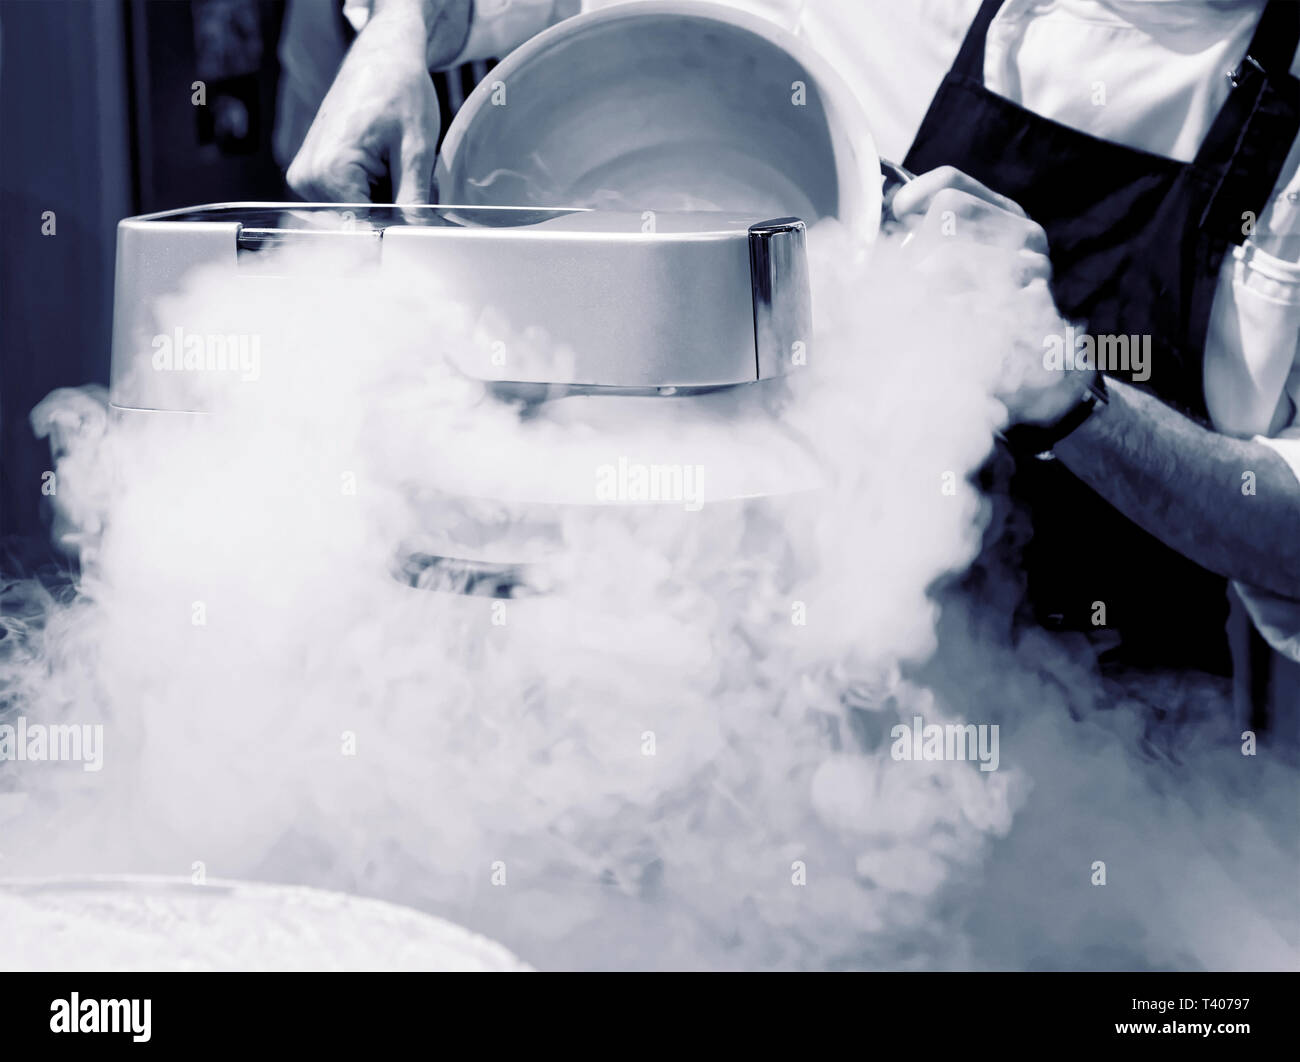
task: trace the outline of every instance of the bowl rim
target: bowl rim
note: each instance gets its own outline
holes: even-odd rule
[[[879,231],[881,205],[880,160],[864,108],[847,83],[824,56],[811,45],[772,20],[750,12],[701,0],[637,0],[586,12],[564,19],[524,42],[501,59],[464,100],[446,131],[435,165],[435,187],[439,192],[449,185],[458,152],[471,126],[492,97],[494,83],[505,80],[556,44],[595,25],[667,16],[692,22],[717,23],[747,31],[784,51],[803,67],[817,86],[831,137],[841,201],[837,217],[862,243],[873,243]],[[843,195],[846,188],[855,190],[850,197]]]

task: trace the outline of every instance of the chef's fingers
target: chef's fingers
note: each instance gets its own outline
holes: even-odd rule
[[[914,271],[942,292],[989,292],[1024,288],[1039,282],[1046,283],[1052,278],[1050,260],[1033,252],[1023,250],[1013,254],[983,245],[969,245],[960,250],[960,258],[937,251],[917,258]]]
[[[1024,246],[1011,252],[1007,248],[957,239],[941,241],[916,240],[903,251],[914,274],[943,294],[997,291],[1024,288],[1036,283],[1051,282],[1051,260],[1045,255]]]
[[[1047,237],[1042,227],[1021,214],[1013,214],[961,190],[945,188],[930,197],[928,209],[922,214],[911,214],[905,222],[910,232],[927,240],[958,239],[1010,248],[1022,246],[1041,254],[1048,253]]]
[[[395,180],[394,204],[422,204],[431,202],[431,183],[436,154],[433,146],[436,141],[436,132],[432,141],[426,141],[423,136],[404,135],[397,150],[390,155],[389,164]]]
[[[907,215],[923,213],[929,209],[933,198],[945,190],[960,191],[1021,217],[1026,217],[1024,210],[1012,200],[993,191],[972,177],[952,166],[944,166],[923,173],[899,188],[892,201],[892,213],[901,220]]]
[[[307,202],[362,203],[371,201],[371,186],[381,169],[353,153],[333,158],[326,165],[320,165],[312,153],[301,152],[293,161],[286,175],[289,186]]]

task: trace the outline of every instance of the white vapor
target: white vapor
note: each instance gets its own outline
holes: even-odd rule
[[[903,273],[891,240],[866,261],[832,222],[810,232],[816,330],[807,368],[743,398],[594,400],[523,410],[455,371],[458,355],[483,347],[483,324],[439,297],[436,275],[379,280],[342,262],[284,252],[283,279],[261,283],[202,270],[155,310],[160,330],[260,336],[260,375],[185,374],[209,414],[104,416],[102,395],[58,391],[36,410],[34,424],[57,441],[56,533],[85,560],[77,596],[62,603],[16,586],[0,677],[9,710],[37,721],[104,725],[103,769],[93,774],[48,763],[0,763],[4,873],[206,873],[332,888],[417,906],[490,936],[536,967],[675,968],[1285,966],[1297,960],[1297,911],[1276,899],[1297,874],[1292,767],[1239,756],[1228,719],[1187,731],[1181,766],[1145,751],[1134,706],[1071,714],[1071,694],[1098,697],[1086,672],[1048,645],[1011,648],[936,603],[935,589],[977,556],[989,508],[969,479],[987,458],[1003,410],[991,395],[1005,337],[945,308]],[[766,475],[805,489],[702,506],[574,504],[598,467],[621,458],[698,466],[720,494]],[[545,561],[553,592],[504,602],[414,588],[393,577],[395,557],[455,547],[465,556]],[[889,729],[914,718],[1001,725],[1000,767],[891,759]],[[505,349],[548,342],[518,324]],[[1092,861],[1107,861],[1109,884],[1089,884]]]

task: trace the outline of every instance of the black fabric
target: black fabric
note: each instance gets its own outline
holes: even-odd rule
[[[1150,336],[1149,381],[1134,381],[1132,372],[1113,372],[1203,423],[1208,419],[1202,382],[1202,364],[1209,314],[1226,250],[1246,237],[1246,214],[1260,216],[1300,127],[1300,84],[1288,72],[1300,38],[1300,6],[1288,0],[1270,0],[1235,79],[1236,83],[1193,162],[1187,163],[1104,140],[1034,113],[984,88],[982,73],[986,32],[1002,0],[985,0],[927,113],[903,165],[915,173],[950,164],[1017,202],[1047,233],[1053,270],[1052,291],[1059,310],[1094,335]],[[1049,627],[1091,631],[1095,601],[1105,602],[1107,624],[1123,638],[1117,654],[1125,664],[1191,667],[1226,675],[1230,669],[1224,624],[1228,613],[1224,582],[1169,549],[1118,513],[1059,463],[1020,458],[1010,490],[1029,510],[1034,532],[1023,557],[1034,619]]]

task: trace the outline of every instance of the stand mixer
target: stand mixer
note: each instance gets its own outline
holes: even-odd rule
[[[439,205],[237,203],[210,205],[127,219],[119,224],[111,402],[118,417],[203,414],[178,374],[151,371],[158,302],[198,266],[216,267],[258,282],[275,283],[275,250],[297,245],[341,252],[388,277],[425,269],[470,316],[490,315],[547,336],[542,351],[496,360],[491,347],[459,354],[456,367],[529,415],[600,423],[615,434],[623,420],[662,420],[667,434],[689,433],[692,421],[768,420],[775,436],[783,433],[771,411],[783,379],[806,363],[813,336],[806,225],[834,216],[863,248],[874,241],[893,189],[909,175],[877,157],[864,114],[840,78],[796,38],[767,22],[727,8],[667,0],[605,9],[565,20],[509,54],[466,100],[446,136],[434,176]],[[394,570],[413,585],[509,597],[539,586],[531,561],[439,546],[404,548]],[[759,497],[813,486],[815,456],[776,460],[737,453],[746,475],[725,475],[709,499]],[[535,506],[591,504],[589,484],[553,496],[506,499]],[[784,466],[765,482],[760,465]]]

